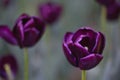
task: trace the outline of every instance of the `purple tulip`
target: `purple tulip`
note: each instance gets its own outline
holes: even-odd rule
[[[115,20],[119,18],[120,10],[120,4],[118,3],[114,3],[116,4],[113,4],[107,7],[107,19],[110,20]]]
[[[10,5],[11,1],[12,0],[1,0],[0,2],[3,7],[8,7]]]
[[[106,6],[108,6],[115,3],[117,1],[115,0],[95,0],[100,4]]]
[[[5,65],[8,65],[12,74],[13,78],[14,77],[17,75],[18,71],[18,65],[16,60],[14,56],[10,54],[6,55],[2,57],[0,57],[0,77],[5,80],[8,80],[8,74],[6,72]]]
[[[49,2],[41,5],[39,5],[39,13],[43,19],[46,23],[51,24],[55,22],[57,19],[58,21],[59,16],[60,17],[62,10],[62,6],[56,3]]]
[[[78,67],[82,70],[88,70],[95,67],[102,59],[103,58],[102,54],[105,44],[105,40],[104,35],[100,32],[96,32],[90,28],[88,27],[84,27],[86,28],[81,28],[77,31],[75,33],[69,32],[66,33],[64,37],[63,45],[63,49],[66,57],[67,59],[73,66]]]
[[[31,47],[37,43],[40,38],[41,38],[43,34],[45,29],[45,25],[43,21],[36,17],[32,16],[32,17],[26,14],[22,14],[17,20],[13,30],[12,32],[7,26],[3,25],[0,26],[0,37],[7,41],[9,43],[13,45],[19,45],[21,48],[26,47]]]

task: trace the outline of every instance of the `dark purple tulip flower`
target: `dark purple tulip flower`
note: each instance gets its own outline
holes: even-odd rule
[[[100,4],[106,6],[108,6],[115,3],[117,1],[115,0],[95,0]]]
[[[39,7],[39,13],[43,19],[46,23],[51,24],[55,22],[57,19],[58,21],[59,16],[60,17],[62,10],[62,6],[56,3],[50,2],[46,2],[48,3],[40,4]]]
[[[7,26],[3,25],[0,26],[0,37],[7,41],[9,43],[13,45],[19,45],[21,48],[26,47],[31,47],[35,45],[42,36],[44,32],[45,28],[45,25],[43,21],[36,17],[32,16],[32,17],[26,14],[22,14],[17,20],[13,30],[12,32]]]
[[[13,55],[9,54],[1,57],[0,58],[0,77],[5,80],[8,80],[8,74],[6,73],[6,69],[5,69],[8,65],[11,72],[13,77],[15,78],[16,74],[17,76],[18,70],[18,65],[16,59]],[[7,66],[6,67],[6,65],[7,65]]]
[[[120,10],[120,4],[118,3],[114,3],[116,4],[113,4],[107,7],[107,19],[110,20],[115,20],[119,18]]]
[[[74,33],[70,32],[67,32],[64,37],[63,45],[63,49],[66,57],[67,59],[73,66],[78,67],[82,70],[88,70],[95,67],[98,63],[99,64],[103,57],[102,54],[105,44],[105,40],[104,36],[101,32],[97,32],[88,27],[83,27],[85,28],[80,28],[79,30]]]

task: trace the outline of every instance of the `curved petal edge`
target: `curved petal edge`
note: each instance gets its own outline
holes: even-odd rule
[[[6,25],[0,25],[0,37],[2,38],[7,42],[13,45],[17,45],[18,44],[16,39],[13,34],[10,30]]]

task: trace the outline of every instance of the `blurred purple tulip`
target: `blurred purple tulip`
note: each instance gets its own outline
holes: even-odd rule
[[[10,5],[11,1],[12,0],[0,0],[1,5],[4,7],[8,7]]]
[[[120,10],[120,4],[119,3],[115,3],[107,7],[107,19],[110,20],[115,20],[119,18]]]
[[[8,65],[10,67],[10,71],[11,71],[13,77],[15,78],[16,74],[17,76],[18,70],[18,64],[14,56],[10,54],[0,57],[0,77],[5,80],[10,80],[8,78],[8,74],[6,72],[5,65]]]
[[[107,20],[113,21],[111,20],[117,20],[119,18],[120,10],[120,5],[119,1],[115,0],[96,0],[97,2],[105,6],[105,7],[107,11],[107,17],[106,15]]]
[[[59,16],[60,17],[62,10],[62,6],[59,4],[51,2],[46,2],[48,3],[40,4],[39,7],[39,13],[42,18],[46,23],[51,24],[55,22],[57,19],[58,21]]]
[[[9,43],[13,45],[19,45],[21,48],[26,47],[31,47],[35,45],[42,36],[44,32],[45,28],[45,25],[43,21],[36,17],[32,16],[32,17],[26,14],[22,14],[17,20],[13,30],[12,32],[7,26],[3,25],[0,26],[0,37],[7,41]]]
[[[106,6],[108,6],[115,3],[117,1],[115,0],[95,0],[100,4]]]
[[[102,59],[103,58],[102,54],[105,44],[105,40],[104,35],[100,32],[96,32],[90,28],[88,27],[84,27],[86,28],[81,28],[77,31],[75,33],[69,32],[66,33],[64,37],[63,45],[63,49],[66,57],[67,59],[73,66],[78,67],[82,70],[88,70],[95,67]]]

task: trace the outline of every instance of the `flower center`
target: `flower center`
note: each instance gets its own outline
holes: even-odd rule
[[[13,73],[12,72],[9,64],[5,64],[4,67],[5,70],[8,78],[8,80],[14,80]]]
[[[88,47],[83,47],[87,50],[88,50]]]
[[[90,41],[89,37],[83,37],[81,41],[79,43],[87,50],[89,50],[90,45]]]

